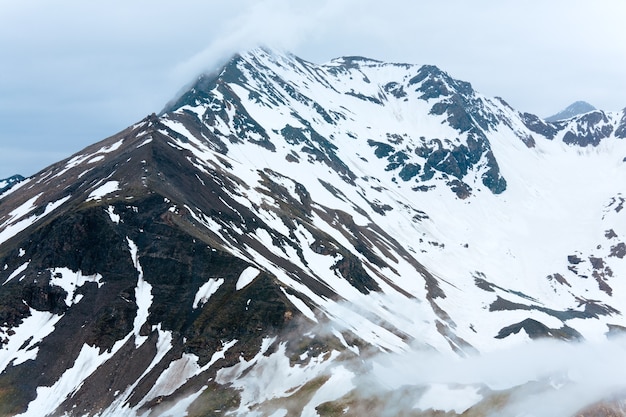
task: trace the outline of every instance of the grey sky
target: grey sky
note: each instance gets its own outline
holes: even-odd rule
[[[445,0],[434,2],[404,0],[320,0],[301,2],[286,0],[234,0],[230,2],[199,0],[160,1],[151,0],[92,2],[65,0],[51,2],[28,0],[0,2],[0,179],[16,173],[31,175],[44,167],[126,127],[150,113],[156,112],[199,72],[212,69],[233,52],[261,43],[290,51],[309,61],[322,63],[340,55],[361,55],[383,60],[421,64],[435,64],[456,78],[471,82],[476,89],[489,96],[501,96],[515,108],[544,116],[551,115],[576,100],[585,100],[602,109],[616,111],[626,107],[626,32],[621,21],[626,14],[626,3],[622,0],[555,0],[547,1]]]

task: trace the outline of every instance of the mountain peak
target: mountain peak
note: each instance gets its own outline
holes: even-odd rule
[[[381,387],[374,402],[363,381],[384,381],[368,359],[430,351],[446,360],[518,346],[537,338],[577,340],[626,329],[623,276],[626,262],[626,199],[620,187],[626,177],[626,141],[613,140],[626,131],[626,116],[597,111],[553,125],[474,91],[468,82],[456,80],[434,65],[391,64],[353,55],[319,66],[288,54],[261,48],[235,55],[215,73],[203,74],[159,116],[154,115],[47,168],[0,195],[0,406],[0,414],[89,416],[248,415],[359,415],[358,403],[380,405],[370,415],[384,415],[400,394],[412,400],[394,414],[432,415],[432,397],[455,398],[471,391],[468,413],[480,413],[487,405],[529,391],[525,380],[502,386],[505,392],[452,380],[430,384],[428,372],[384,372],[402,384],[401,392]],[[553,383],[530,382],[550,393]],[[613,141],[610,147],[591,148],[602,141]],[[426,412],[415,412],[416,400]]]
[[[452,77],[446,72],[434,65],[422,65],[419,69],[417,74],[408,82],[411,85],[422,83],[420,90],[425,94],[421,97],[428,98],[436,98],[442,95],[449,95],[455,93],[467,96],[471,95],[474,91],[470,83],[465,81],[458,80]]]
[[[596,110],[594,106],[584,101],[576,101],[565,108],[561,111],[544,119],[549,122],[554,122],[564,120],[583,114]]]
[[[12,176],[4,179],[0,179],[0,194],[9,189],[16,184],[24,180],[25,179],[23,176],[19,175],[14,175]]]

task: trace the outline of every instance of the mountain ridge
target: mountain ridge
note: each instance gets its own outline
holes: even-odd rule
[[[215,75],[204,75],[160,115],[151,115],[121,132],[41,171],[0,196],[0,267],[3,371],[0,376],[5,414],[160,415],[208,412],[270,415],[281,410],[309,416],[339,407],[359,392],[354,384],[361,372],[351,360],[381,352],[409,352],[417,345],[453,358],[483,353],[543,337],[571,340],[604,338],[603,333],[626,326],[618,296],[626,290],[617,277],[626,273],[621,210],[624,200],[618,187],[602,178],[622,178],[626,115],[599,111],[554,124],[514,110],[502,100],[487,98],[433,66],[414,66],[347,57],[321,66],[262,48],[237,55]],[[259,388],[254,378],[267,382],[264,371],[278,378],[271,387]],[[490,387],[470,407],[498,395]],[[430,385],[421,385],[410,392],[417,399]],[[577,189],[595,186],[594,194],[582,195]]]

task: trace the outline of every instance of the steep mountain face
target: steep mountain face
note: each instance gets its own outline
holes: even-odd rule
[[[597,110],[594,106],[584,101],[576,101],[561,111],[549,117],[544,119],[548,122],[555,122],[572,118],[576,116],[591,112]]]
[[[344,57],[319,66],[292,56],[259,49],[234,57],[219,73],[200,76],[193,86],[165,109],[0,193],[0,415],[53,416],[358,415],[513,415],[523,394],[558,390],[553,375],[494,383],[464,378],[416,377],[406,363],[453,363],[519,346],[542,346],[532,338],[600,342],[626,328],[623,312],[626,245],[622,185],[626,176],[626,114],[597,111],[553,124],[513,109],[502,100],[488,98],[435,67],[385,63],[359,57]],[[568,403],[569,416],[602,397],[581,395]],[[384,369],[398,371],[392,378]]]

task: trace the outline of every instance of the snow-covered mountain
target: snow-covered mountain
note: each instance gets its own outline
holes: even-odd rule
[[[570,394],[577,377],[545,365],[541,358],[563,357],[572,344],[554,346],[533,339],[585,340],[600,346],[625,328],[626,256],[623,185],[626,178],[626,114],[596,111],[553,124],[509,107],[502,99],[486,97],[436,67],[386,63],[360,57],[344,57],[319,66],[287,54],[257,49],[234,57],[217,73],[203,76],[163,110],[12,187],[0,196],[0,414],[30,416],[373,415],[515,415],[528,396]],[[608,377],[561,405],[558,415],[570,415],[623,387]],[[524,357],[543,365],[539,374],[516,372],[500,363],[506,378],[488,377],[474,367],[511,351],[513,367]],[[541,415],[548,402],[539,402],[533,415]]]
[[[584,101],[576,101],[561,111],[544,119],[549,122],[555,122],[572,118],[579,115],[591,112],[597,110],[594,106]]]

